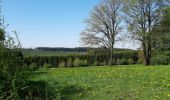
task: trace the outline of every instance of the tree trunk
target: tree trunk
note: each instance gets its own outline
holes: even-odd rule
[[[146,58],[145,56],[145,65],[147,66],[151,64],[151,59],[148,55]]]
[[[151,64],[151,48],[149,47],[147,48],[145,48],[144,51],[144,55],[145,65],[147,66]]]
[[[109,62],[109,66],[113,66],[113,48],[111,49],[109,54],[110,54]]]
[[[151,65],[151,48],[150,43],[148,47],[148,51],[147,64],[145,65]]]

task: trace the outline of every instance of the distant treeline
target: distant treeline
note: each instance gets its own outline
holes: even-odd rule
[[[90,50],[95,49],[97,51],[105,51],[105,48],[99,48],[85,47],[78,47],[72,48],[58,47],[38,47],[34,49],[30,48],[31,49],[27,48],[23,48],[24,51],[29,50],[34,51],[32,50],[41,51],[56,51],[71,52],[88,52]],[[114,51],[119,51],[130,50],[132,49],[126,49],[118,48],[114,48]]]
[[[71,52],[87,52],[88,48],[84,47],[68,48],[58,47],[51,48],[53,47],[38,47],[34,50],[45,51],[58,51]]]

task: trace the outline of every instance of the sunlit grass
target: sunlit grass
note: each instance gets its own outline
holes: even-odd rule
[[[132,100],[136,99],[151,100],[169,100],[170,98],[170,66],[147,66],[147,67],[140,65],[128,65],[130,66],[126,66],[104,67],[96,67],[74,68],[61,68],[45,70],[41,70],[36,72],[32,74],[31,78],[34,80],[44,80],[48,82],[50,86],[51,86],[57,91],[56,95],[61,99],[72,100],[79,100],[83,99],[88,100],[122,100]]]

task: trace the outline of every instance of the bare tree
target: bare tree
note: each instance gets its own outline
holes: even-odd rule
[[[126,22],[128,25],[128,29],[130,33],[131,38],[140,42],[141,46],[143,50],[145,61],[145,65],[150,65],[151,63],[151,59],[152,53],[153,43],[155,40],[155,35],[153,31],[152,31],[154,26],[158,23],[161,18],[161,11],[164,6],[165,8],[166,1],[169,1],[167,0],[125,0],[127,1],[125,5],[126,5],[125,8],[126,18]]]
[[[99,5],[95,7],[91,14],[90,18],[86,20],[87,26],[87,27],[81,34],[81,41],[84,45],[93,46],[98,46],[106,48],[108,50],[110,58],[109,63],[110,66],[114,65],[113,64],[113,50],[115,42],[119,40],[116,37],[117,33],[118,35],[121,29],[120,25],[121,21],[121,16],[120,18],[121,12],[121,0],[103,0]]]

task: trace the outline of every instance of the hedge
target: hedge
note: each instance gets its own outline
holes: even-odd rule
[[[24,57],[24,64],[28,66],[32,64],[32,63],[36,63],[37,66],[42,67],[43,67],[44,64],[49,64],[54,67],[60,67],[58,66],[62,67],[59,65],[63,65],[61,63],[65,62],[66,63],[64,67],[74,67],[74,65],[73,65],[75,61],[75,59],[78,59],[86,64],[83,66],[91,66],[95,64],[96,62],[100,62],[99,65],[104,65],[108,64],[109,60],[109,55],[105,54],[101,54],[93,55],[85,54],[87,55],[76,55],[60,56],[34,56]],[[138,59],[137,54],[137,52],[115,52],[114,54],[113,52],[114,65],[116,65],[117,61],[117,60],[124,59],[130,59],[133,61],[131,62],[137,63]]]

